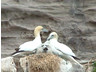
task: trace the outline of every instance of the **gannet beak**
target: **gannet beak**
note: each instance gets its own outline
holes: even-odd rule
[[[49,39],[51,38],[47,38],[47,41],[51,40]]]
[[[52,36],[49,36],[47,39],[48,42],[51,38],[52,40]]]
[[[47,29],[43,28],[42,31],[43,32],[49,32]]]

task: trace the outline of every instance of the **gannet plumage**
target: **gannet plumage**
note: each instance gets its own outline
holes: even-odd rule
[[[81,64],[75,60],[72,56],[76,57],[76,56],[70,48],[66,45],[59,42],[58,41],[58,36],[56,32],[52,32],[47,39],[47,41],[43,44],[48,45],[50,45],[51,49],[52,47],[52,52],[57,55],[66,60],[68,60],[72,62],[74,62],[80,65],[81,67]]]
[[[42,43],[40,35],[41,30],[43,32],[47,32],[49,31],[41,26],[37,26],[34,31],[35,39],[33,41],[29,41],[24,43],[19,46],[19,50],[18,50],[11,55],[13,55],[19,52],[29,51],[33,51],[41,45]]]
[[[48,53],[52,54],[52,51],[49,45],[44,45],[42,44],[41,46],[36,49],[36,52],[37,54],[42,53]]]
[[[42,44],[40,35],[40,31],[44,28],[41,26],[37,26],[34,31],[35,39],[33,41],[29,41],[24,43],[19,46],[20,50],[19,48],[19,51],[25,50],[23,51],[31,51],[38,47],[41,43]]]

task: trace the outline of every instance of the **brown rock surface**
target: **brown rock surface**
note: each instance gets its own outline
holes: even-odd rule
[[[14,49],[17,48],[23,43],[27,41],[30,41],[34,39],[33,31],[35,27],[39,25],[48,26],[49,30],[54,31],[56,31],[59,35],[59,42],[61,42],[68,45],[76,54],[78,56],[83,59],[85,59],[96,58],[96,20],[96,0],[58,0],[20,0],[2,0],[1,11],[2,9],[1,22],[1,47],[2,45],[1,52],[2,58],[7,56],[11,54],[11,53],[15,51]],[[48,35],[49,34],[45,34],[43,37],[43,42],[45,41]]]

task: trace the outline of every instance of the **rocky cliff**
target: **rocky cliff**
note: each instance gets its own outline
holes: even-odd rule
[[[33,31],[36,26],[41,25],[45,26],[47,28],[51,31],[55,31],[58,33],[59,37],[59,42],[61,42],[67,45],[75,52],[77,56],[83,60],[84,59],[96,58],[96,0],[22,0],[2,0],[1,5],[1,14],[2,12],[1,19],[2,19],[1,22],[1,48],[2,52],[1,53],[2,57],[5,57],[9,55],[16,50],[13,49],[20,47],[19,46],[19,45],[27,41],[30,41],[34,39]],[[46,34],[42,36],[43,43],[45,41],[48,36],[48,34]]]

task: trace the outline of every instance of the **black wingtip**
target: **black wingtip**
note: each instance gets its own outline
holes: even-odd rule
[[[26,52],[22,50],[23,51],[17,51],[11,54],[12,55],[13,55],[20,52]]]
[[[75,59],[80,60],[80,58],[73,56],[71,56]]]

